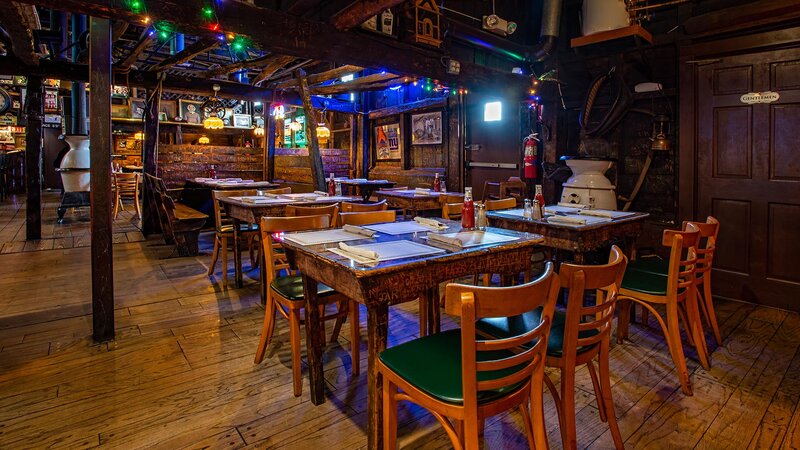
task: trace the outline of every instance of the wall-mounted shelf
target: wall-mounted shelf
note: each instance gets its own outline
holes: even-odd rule
[[[586,46],[605,42],[609,41],[629,38],[633,40],[640,39],[652,44],[653,40],[652,34],[639,25],[632,25],[627,27],[596,33],[571,39],[570,43],[572,48]]]

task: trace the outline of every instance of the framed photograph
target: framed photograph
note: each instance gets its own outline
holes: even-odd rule
[[[45,114],[43,118],[43,122],[46,124],[60,124],[61,122],[61,115],[57,114]]]
[[[167,119],[165,120],[171,121],[175,119],[178,115],[178,107],[176,102],[172,101],[162,100],[159,106],[159,112],[166,114]]]
[[[26,86],[27,84],[27,77],[23,76],[14,76],[13,79],[13,84],[16,86]]]
[[[159,112],[159,116],[158,114],[159,120],[160,122],[164,122],[168,120],[168,117],[166,113],[164,112]]]
[[[184,122],[192,124],[202,124],[203,119],[202,106],[203,102],[197,101],[180,99],[178,102],[178,106],[179,116],[182,118]]]
[[[146,108],[146,101],[143,99],[130,99],[130,117],[137,119],[141,119],[144,116]]]
[[[127,99],[130,95],[130,90],[128,86],[121,86],[113,85],[112,88],[112,97],[119,98],[125,98]]]
[[[58,91],[54,89],[45,89],[43,104],[44,102],[44,111],[47,113],[55,113],[59,111]]]
[[[442,123],[442,111],[411,115],[412,145],[429,145],[442,144],[443,140]]]
[[[111,104],[111,113],[112,117],[119,118],[130,118],[130,107],[127,102],[123,104]]]
[[[233,114],[233,126],[237,128],[250,128],[252,125],[252,116],[245,114]]]
[[[401,160],[401,150],[402,140],[400,126],[399,122],[383,125],[375,126],[373,130],[374,134],[374,141],[377,161]]]

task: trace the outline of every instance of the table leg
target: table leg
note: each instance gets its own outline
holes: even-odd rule
[[[261,247],[258,252],[260,261],[259,266],[260,291],[261,297],[261,301],[262,305],[266,305],[267,290],[269,287],[266,282],[266,253],[263,248],[263,245],[259,240],[259,244]]]
[[[325,402],[324,389],[324,382],[322,362],[322,354],[325,343],[324,330],[322,323],[322,315],[319,307],[320,303],[317,294],[318,281],[302,274],[305,302],[305,323],[307,350],[307,361],[309,368],[309,377],[311,396],[311,400],[314,405],[319,405]]]
[[[363,187],[360,187],[362,196],[362,201],[366,203],[367,202],[368,202],[370,198],[373,190],[365,186],[361,186]]]
[[[418,299],[419,305],[419,319],[420,337],[428,336],[429,310],[429,306],[427,294],[423,293]]]
[[[584,265],[585,263],[585,254],[582,252],[575,251],[574,254],[575,263],[579,265]]]
[[[441,327],[440,318],[440,303],[439,286],[437,285],[436,287],[430,288],[425,291],[424,296],[426,297],[427,311],[427,334],[434,334],[440,332]]]
[[[241,226],[241,221],[237,219],[233,219],[233,247],[235,271],[235,284],[237,288],[243,287],[241,252],[240,246],[241,236],[240,230]]]
[[[386,348],[388,329],[388,305],[371,305],[367,307],[368,349],[368,449],[375,450],[383,448],[382,381],[379,376],[377,366],[378,355]]]

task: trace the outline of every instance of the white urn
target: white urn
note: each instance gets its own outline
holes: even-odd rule
[[[60,170],[64,192],[88,192],[90,189],[90,158],[89,137],[85,135],[64,135],[63,140],[70,146],[70,150],[64,156],[60,165]]]

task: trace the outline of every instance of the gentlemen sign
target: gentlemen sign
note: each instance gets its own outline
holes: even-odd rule
[[[767,103],[771,103],[777,101],[780,97],[779,93],[775,92],[768,91],[764,92],[760,92],[743,94],[740,98],[741,102],[746,104]]]

